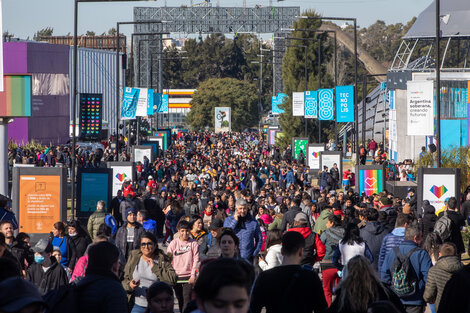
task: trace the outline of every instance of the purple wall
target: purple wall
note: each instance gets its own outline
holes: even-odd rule
[[[52,144],[65,143],[69,138],[69,94],[63,95],[35,95],[33,92],[32,103],[32,116],[28,119],[16,119],[13,123],[9,124],[9,137],[14,140],[20,143],[33,139],[46,145]],[[5,73],[26,73],[33,74],[33,82],[34,80],[34,74],[40,74],[45,73],[69,75],[69,46],[30,42],[10,42],[4,44],[4,55]]]

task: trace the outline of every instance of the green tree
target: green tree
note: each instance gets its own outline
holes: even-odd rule
[[[53,32],[53,28],[51,27],[47,27],[38,31],[34,34],[33,39],[35,41],[39,41],[44,37],[52,36]]]
[[[88,36],[94,36],[97,34],[93,31],[90,31],[88,30],[85,35]]]
[[[214,129],[214,117],[215,107],[231,107],[231,120],[232,130],[239,131],[257,125],[259,119],[257,103],[257,90],[254,85],[245,81],[231,78],[211,78],[201,83],[198,87],[191,102],[191,110],[186,118],[186,122],[195,130],[202,130],[207,126]]]

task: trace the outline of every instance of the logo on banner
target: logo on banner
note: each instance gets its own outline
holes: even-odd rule
[[[115,177],[121,182],[123,182],[127,176],[125,173],[121,173],[123,174],[117,173]]]
[[[374,177],[370,178],[372,177],[367,177],[365,180],[366,185],[371,188],[373,188],[376,184],[377,182],[375,178]]]
[[[333,120],[334,118],[333,97],[333,90],[331,89],[321,89],[323,90],[319,90],[319,119],[322,120]]]
[[[314,158],[319,158],[319,152],[313,152],[312,155]]]
[[[430,190],[437,198],[441,198],[448,190],[444,185],[442,185],[439,187],[435,185],[433,185]]]

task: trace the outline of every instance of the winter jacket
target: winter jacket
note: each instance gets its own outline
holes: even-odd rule
[[[78,312],[97,313],[127,313],[128,309],[126,293],[123,288],[119,280],[113,272],[98,269],[100,270],[87,269],[86,276],[77,284],[80,289],[79,297],[78,301],[79,305]]]
[[[420,222],[420,226],[421,226],[423,241],[429,233],[433,232],[434,228],[434,226],[438,218],[437,217],[434,212],[434,210],[432,211],[426,211],[426,207],[424,210],[424,215]]]
[[[276,217],[275,217],[273,221],[268,227],[268,231],[270,231],[276,229],[281,229],[282,222],[282,218]]]
[[[295,179],[294,174],[292,170],[291,170],[287,172],[286,177],[286,182],[287,184],[291,184],[295,183]]]
[[[159,281],[163,281],[171,286],[175,285],[177,280],[177,276],[175,271],[172,266],[170,258],[166,255],[159,249],[158,249],[154,258],[154,265],[151,270],[156,276]],[[138,250],[133,250],[131,253],[124,269],[124,278],[122,282],[122,286],[129,296],[134,292],[130,287],[130,283],[133,279],[133,275],[134,271],[138,264],[142,256],[142,253],[139,248]]]
[[[170,228],[171,230],[174,234],[177,233],[177,225],[182,216],[186,215],[185,214],[185,212],[183,211],[179,214],[175,213],[172,209],[166,214],[166,218],[169,223]]]
[[[403,305],[424,306],[425,304],[423,297],[424,291],[429,269],[433,266],[430,258],[426,251],[422,249],[419,249],[410,255],[410,264],[415,272],[418,283],[416,293],[413,295],[406,298],[407,299],[401,298]],[[379,273],[381,279],[386,285],[390,286],[392,283],[391,271],[395,258],[394,250],[392,249],[387,254],[383,264]],[[416,243],[405,239],[398,247],[402,255],[405,255],[413,249],[418,247]]]
[[[53,264],[44,272],[42,265],[37,263],[32,264],[28,269],[26,275],[26,279],[30,281],[35,284],[38,288],[39,292],[43,295],[52,290],[60,287],[60,286],[68,284],[67,274],[64,268],[54,259]]]
[[[130,247],[128,247],[127,236],[127,223],[124,224],[124,225],[119,228],[116,234],[115,242],[116,246],[120,249],[121,253],[125,256],[126,260],[128,257],[128,251],[138,249],[140,246],[141,236],[143,235],[144,231],[143,227],[138,223],[136,223],[135,227],[134,236],[134,240],[131,244],[130,242]]]
[[[264,271],[271,269],[282,264],[283,258],[282,254],[281,253],[281,248],[282,248],[281,244],[277,244],[272,246],[267,249],[267,253],[265,259],[260,261],[259,264],[260,268]]]
[[[380,248],[378,264],[378,272],[380,273],[383,263],[388,252],[394,248],[400,245],[404,239],[405,228],[403,227],[397,227],[389,234],[385,236],[382,242],[381,248]]]
[[[316,233],[312,232],[310,227],[294,226],[287,231],[295,231],[300,233],[304,237],[305,241],[304,255],[301,261],[301,264],[313,265],[316,261],[321,261],[325,255],[325,245],[321,242],[320,237]]]
[[[18,223],[14,213],[11,211],[4,208],[0,208],[0,222],[3,221],[8,221],[13,225],[13,229],[16,230],[18,229]]]
[[[470,298],[468,295],[468,291],[470,288],[470,265],[466,265],[452,276],[446,285],[439,304],[439,308],[438,313],[459,313],[468,312],[470,305]]]
[[[168,254],[172,255],[171,263],[176,273],[180,277],[195,277],[197,269],[199,265],[199,246],[195,240],[191,239],[187,241],[183,241],[177,238],[172,240],[167,249]]]
[[[335,250],[337,249],[339,242],[343,238],[345,230],[344,228],[339,226],[334,226],[336,227],[331,227],[327,229],[322,233],[320,238],[322,242],[325,246],[326,250],[323,260],[332,260],[333,255]]]
[[[92,242],[89,236],[85,234],[78,234],[75,236],[69,236],[70,240],[74,243],[75,247],[77,260],[84,255],[87,249],[88,245]]]
[[[431,303],[435,303],[436,307],[436,311],[439,307],[439,305],[444,288],[447,282],[449,281],[453,274],[460,270],[463,266],[458,257],[456,256],[445,256],[440,258],[439,258],[435,265],[429,270],[424,293],[423,297],[426,302]]]
[[[295,206],[291,207],[290,207],[288,211],[284,214],[282,220],[280,230],[283,232],[287,230],[287,226],[292,227],[293,227],[294,223],[295,216],[302,211],[299,207]],[[308,222],[308,227],[311,227],[309,220]]]
[[[19,242],[16,240],[14,240],[12,246],[6,245],[7,250],[16,258],[18,264],[20,264],[22,270],[26,270],[28,265],[30,265],[34,263],[34,252],[23,242]]]
[[[378,267],[378,260],[382,242],[384,237],[388,234],[385,229],[382,225],[375,221],[372,221],[367,223],[365,227],[360,230],[360,235],[364,240],[367,244],[374,258],[372,265],[376,270]]]
[[[320,214],[315,223],[314,230],[314,232],[321,235],[322,232],[326,230],[326,225],[328,217],[333,214],[330,210],[324,209]]]
[[[457,247],[458,254],[461,254],[465,252],[465,249],[463,241],[461,231],[461,226],[462,228],[465,224],[465,220],[463,216],[459,213],[452,210],[447,210],[449,219],[451,219],[452,222],[451,227],[451,233],[450,237],[444,240],[444,242],[450,242],[454,243]],[[439,218],[443,217],[444,212],[439,213]]]
[[[372,264],[374,260],[373,256],[368,246],[365,242],[350,244],[343,244],[340,242],[332,257],[332,263],[337,269],[341,270],[346,266],[350,259],[357,255],[361,255],[368,259]]]
[[[218,258],[221,254],[221,249],[218,243],[217,239],[212,236],[212,233],[207,234],[209,235],[202,237],[205,239],[204,240],[203,244],[199,246],[200,259],[203,260],[209,258]]]
[[[156,235],[156,228],[157,224],[155,220],[149,219],[144,221],[143,222],[143,228],[145,232],[149,232],[155,235]]]
[[[253,257],[257,256],[261,249],[262,243],[262,236],[260,227],[258,223],[252,216],[248,214],[245,221],[243,222],[238,221],[232,216],[227,217],[224,222],[224,227],[232,228],[235,232],[240,240],[240,254],[242,258],[251,260]]]
[[[87,226],[88,232],[92,240],[95,238],[99,227],[101,224],[105,223],[106,212],[103,210],[97,210],[89,217]]]
[[[71,268],[73,270],[75,266],[77,259],[78,259],[76,255],[76,248],[73,241],[72,241],[70,236],[69,235],[65,235],[66,248],[66,252],[67,256],[66,257],[68,261],[68,263],[67,267]],[[49,242],[52,244],[54,237],[51,235],[49,238]]]
[[[86,270],[88,263],[88,255],[83,255],[85,256],[80,257],[77,262],[72,274],[70,281],[70,283],[71,283],[77,279],[85,276]]]

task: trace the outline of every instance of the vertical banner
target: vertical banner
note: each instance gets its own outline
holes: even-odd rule
[[[215,110],[215,132],[217,133],[226,132],[230,132],[231,130],[231,108],[229,107],[216,107]]]
[[[398,144],[397,124],[396,111],[396,90],[389,90],[388,94],[389,108],[389,158],[396,161],[398,156],[397,148]]]
[[[336,118],[337,122],[354,122],[354,87],[350,85],[346,86],[336,86]]]
[[[374,194],[378,194],[385,189],[385,173],[383,165],[379,166],[375,165],[371,165],[367,166],[356,166],[356,182],[356,186],[359,186],[359,194],[365,193],[365,195],[370,196]]]
[[[1,44],[0,47],[0,92],[3,92],[4,90],[4,76],[3,57],[3,44]],[[0,37],[1,41],[0,42],[3,43],[3,24],[2,5],[2,0],[0,0]]]
[[[446,201],[451,197],[456,197],[459,201],[460,197],[460,168],[418,168],[418,208],[421,208],[424,200],[428,200],[435,208],[437,214],[444,210]]]
[[[169,95],[167,94],[163,94],[161,98],[161,103],[158,114],[159,113],[169,113]]]
[[[102,100],[102,94],[81,93],[80,96],[79,131],[79,138],[82,140],[97,140],[101,139],[102,119],[102,109],[103,105]]]
[[[122,120],[126,120],[135,119],[136,117],[137,102],[138,96],[138,89],[133,88],[129,87],[126,87],[124,91],[123,98],[121,117]]]
[[[334,120],[334,112],[333,93],[333,89],[320,89],[318,92],[319,114],[319,120]]]
[[[147,116],[148,95],[148,89],[146,88],[135,88],[139,90],[138,101],[137,100],[136,112],[136,116],[141,116],[139,117],[146,116]]]
[[[304,114],[304,92],[293,92],[292,97],[292,111],[293,116],[303,116]]]
[[[407,105],[408,111],[407,136],[434,136],[434,85],[433,81],[407,81]]]
[[[307,159],[308,165],[310,168],[310,170],[316,171],[320,170],[320,153],[324,151],[325,151],[325,145],[323,144],[309,144],[307,149],[308,153]]]
[[[467,145],[470,146],[470,81],[467,81],[467,118]]]
[[[146,116],[153,115],[154,98],[153,93],[153,89],[148,89],[147,104],[147,109]]]
[[[158,113],[160,113],[160,109],[162,104],[162,93],[154,93],[153,96],[153,114]]]
[[[273,96],[272,99],[272,114],[281,114],[285,112],[280,106],[286,99],[287,97],[287,95],[283,93],[278,93],[277,96]]]
[[[317,91],[305,91],[304,100],[305,104],[304,113],[305,118],[318,118],[318,98]]]
[[[306,157],[308,156],[306,156],[308,145],[308,138],[294,138],[296,137],[292,138],[292,152],[294,159],[298,159],[300,152],[301,150],[305,156]]]

